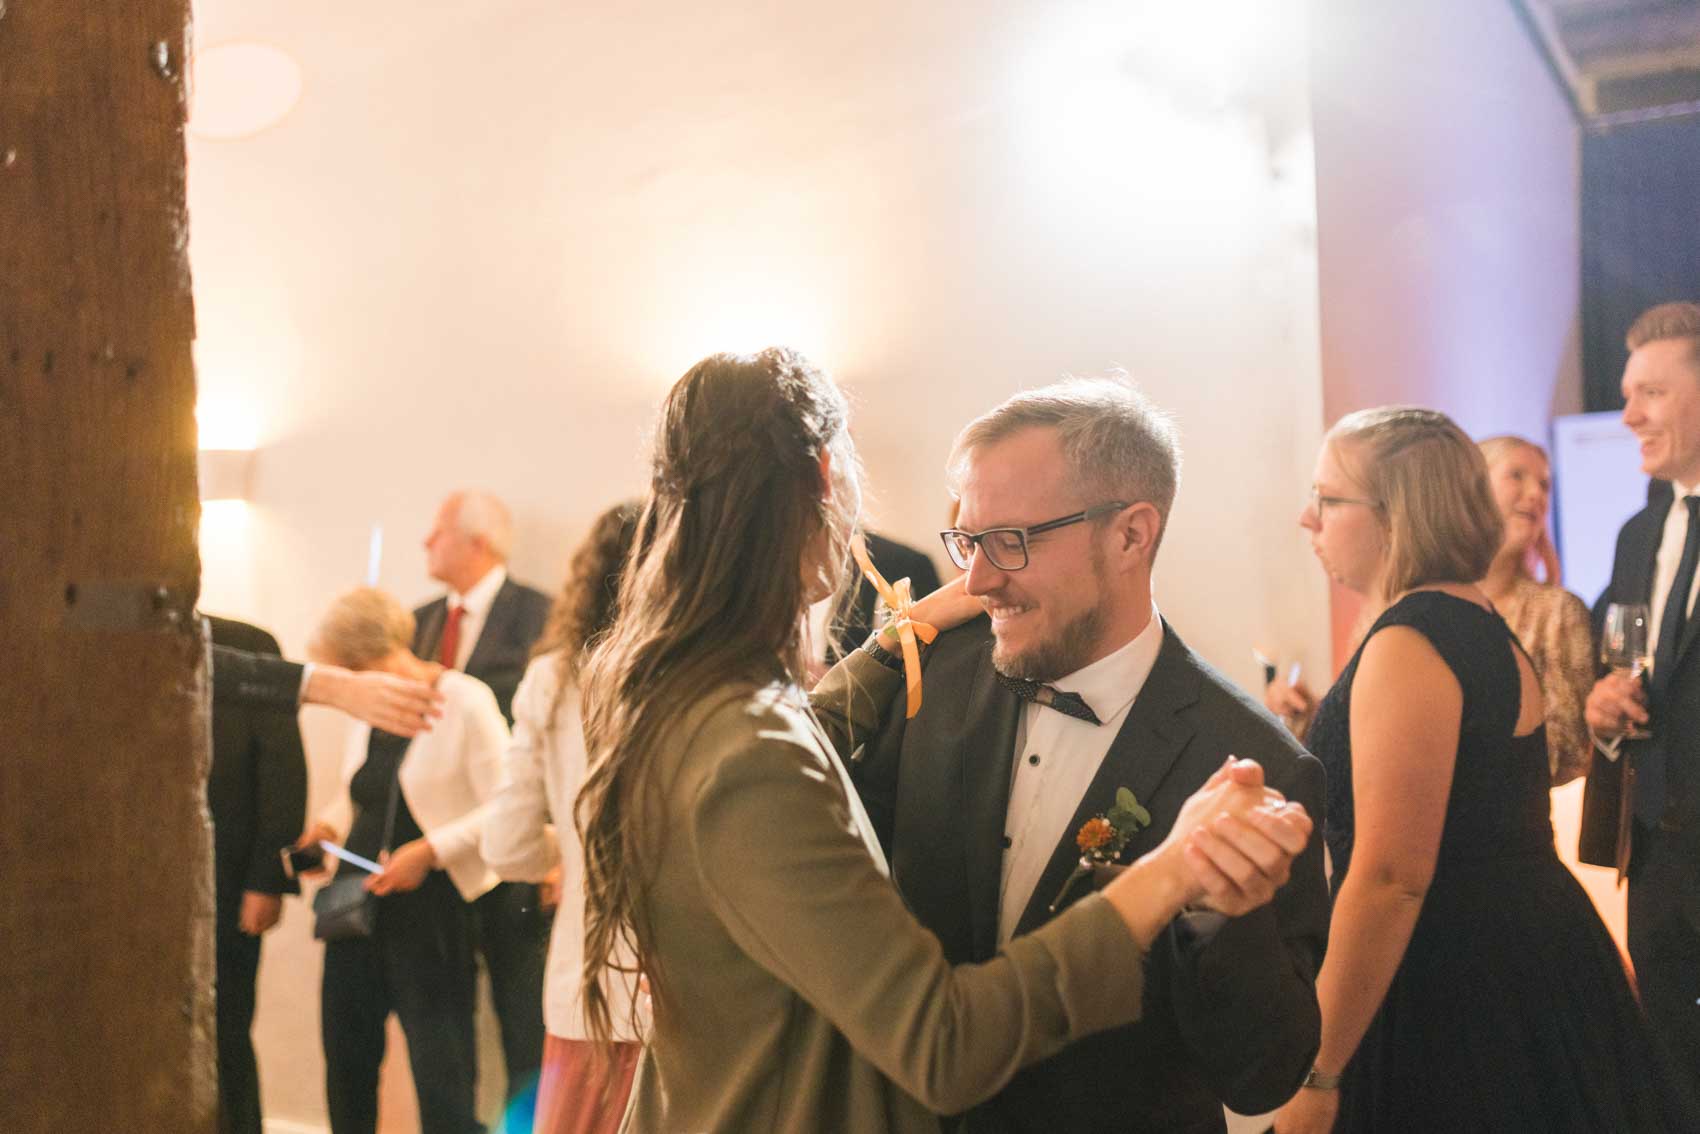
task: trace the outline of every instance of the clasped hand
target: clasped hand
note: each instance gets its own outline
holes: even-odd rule
[[[1286,800],[1281,793],[1264,785],[1262,767],[1254,761],[1230,758],[1183,806],[1159,852],[1179,853],[1193,888],[1188,905],[1201,905],[1235,917],[1268,903],[1289,878],[1292,860],[1304,851],[1312,836],[1313,824],[1302,805]]]

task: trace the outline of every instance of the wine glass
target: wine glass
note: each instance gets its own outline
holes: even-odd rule
[[[1653,653],[1649,630],[1649,607],[1645,604],[1613,604],[1607,606],[1601,638],[1601,662],[1614,672],[1644,682],[1652,663]],[[1622,734],[1627,739],[1648,739],[1651,734],[1645,727],[1629,723]]]

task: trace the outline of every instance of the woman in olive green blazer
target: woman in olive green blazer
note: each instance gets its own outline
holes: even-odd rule
[[[688,372],[668,398],[636,557],[621,585],[619,620],[591,662],[584,697],[593,765],[577,808],[587,852],[586,975],[600,974],[615,934],[629,931],[655,995],[654,1025],[623,1127],[628,1132],[758,1134],[937,1131],[936,1113],[957,1113],[995,1092],[1019,1069],[1090,1033],[1133,1021],[1140,1013],[1144,950],[1185,903],[1204,897],[1234,914],[1267,899],[1310,834],[1308,817],[1263,787],[1255,764],[1226,768],[1184,808],[1168,841],[1110,884],[983,965],[949,966],[936,939],[906,911],[841,759],[861,732],[871,732],[902,678],[860,650],[822,681],[815,714],[791,675],[802,671],[796,636],[803,612],[842,557],[843,538],[859,504],[841,394],[790,351],[751,356],[713,356]],[[1222,888],[1186,854],[1204,853],[1188,836],[1226,810],[1248,817],[1238,845],[1269,874],[1258,885]],[[915,616],[949,626],[980,610],[954,583],[922,603]],[[597,990],[589,979],[582,985],[595,1033]]]

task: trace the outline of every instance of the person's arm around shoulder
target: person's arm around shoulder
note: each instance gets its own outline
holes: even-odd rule
[[[906,677],[898,634],[888,627],[869,639],[869,644],[850,653],[822,678],[811,695],[811,704],[849,772],[878,838],[889,854],[895,819],[899,767],[906,728]],[[965,592],[965,579],[959,577],[916,602],[911,617],[944,632],[985,613],[982,603]],[[923,667],[929,647],[918,644]],[[881,661],[870,651],[877,646]]]
[[[1322,1039],[1315,1066],[1321,1080],[1343,1072],[1386,995],[1410,940],[1435,869],[1460,736],[1464,694],[1454,675],[1428,640],[1414,629],[1394,625],[1375,634],[1364,648],[1354,680],[1349,723],[1357,836],[1351,866],[1336,898],[1328,953],[1316,985],[1322,1014]],[[1320,1134],[1330,1129],[1338,1108],[1337,1090],[1307,1087],[1281,1110],[1274,1128],[1281,1134]]]
[[[901,711],[907,676],[899,632],[889,626],[870,636],[868,644],[850,652],[822,677],[810,695],[811,704],[841,758],[848,764],[855,750],[874,735],[891,712]],[[915,601],[910,612],[911,619],[943,633],[985,613],[981,601],[967,594],[961,577]],[[918,655],[924,658],[927,644],[917,638]],[[876,660],[875,649],[884,660]]]
[[[411,737],[429,729],[442,712],[443,698],[430,685],[380,671],[353,672],[338,666],[314,663],[306,667],[300,693],[301,703],[321,704],[339,709],[367,724],[398,736]]]
[[[516,719],[505,755],[502,778],[484,820],[482,850],[486,864],[506,881],[540,882],[560,860],[555,824],[563,824],[572,831],[572,816],[551,817],[545,764],[558,745],[551,742],[551,732],[579,727],[577,711],[564,703],[556,719],[552,719],[559,687],[559,657],[547,656],[532,661],[512,703]],[[582,743],[582,738],[561,736],[559,743]],[[564,794],[569,799],[576,796],[576,787],[570,786]],[[568,689],[566,696],[574,699],[574,691]]]

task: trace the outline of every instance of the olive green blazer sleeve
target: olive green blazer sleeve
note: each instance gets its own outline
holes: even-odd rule
[[[997,1092],[1021,1067],[1052,1054],[1086,1034],[1131,1022],[1140,1014],[1144,958],[1119,917],[1103,899],[1092,895],[985,964],[951,967],[935,937],[912,917],[884,871],[840,762],[824,749],[802,713],[770,713],[747,729],[729,730],[691,802],[685,826],[708,907],[745,955],[794,990],[846,1037],[856,1052],[925,1106],[939,1113],[958,1113]]]
[[[847,654],[823,676],[810,695],[810,705],[842,761],[849,762],[854,751],[877,732],[887,711],[903,711],[893,706],[904,687],[904,675],[880,663],[864,650],[858,649]]]

